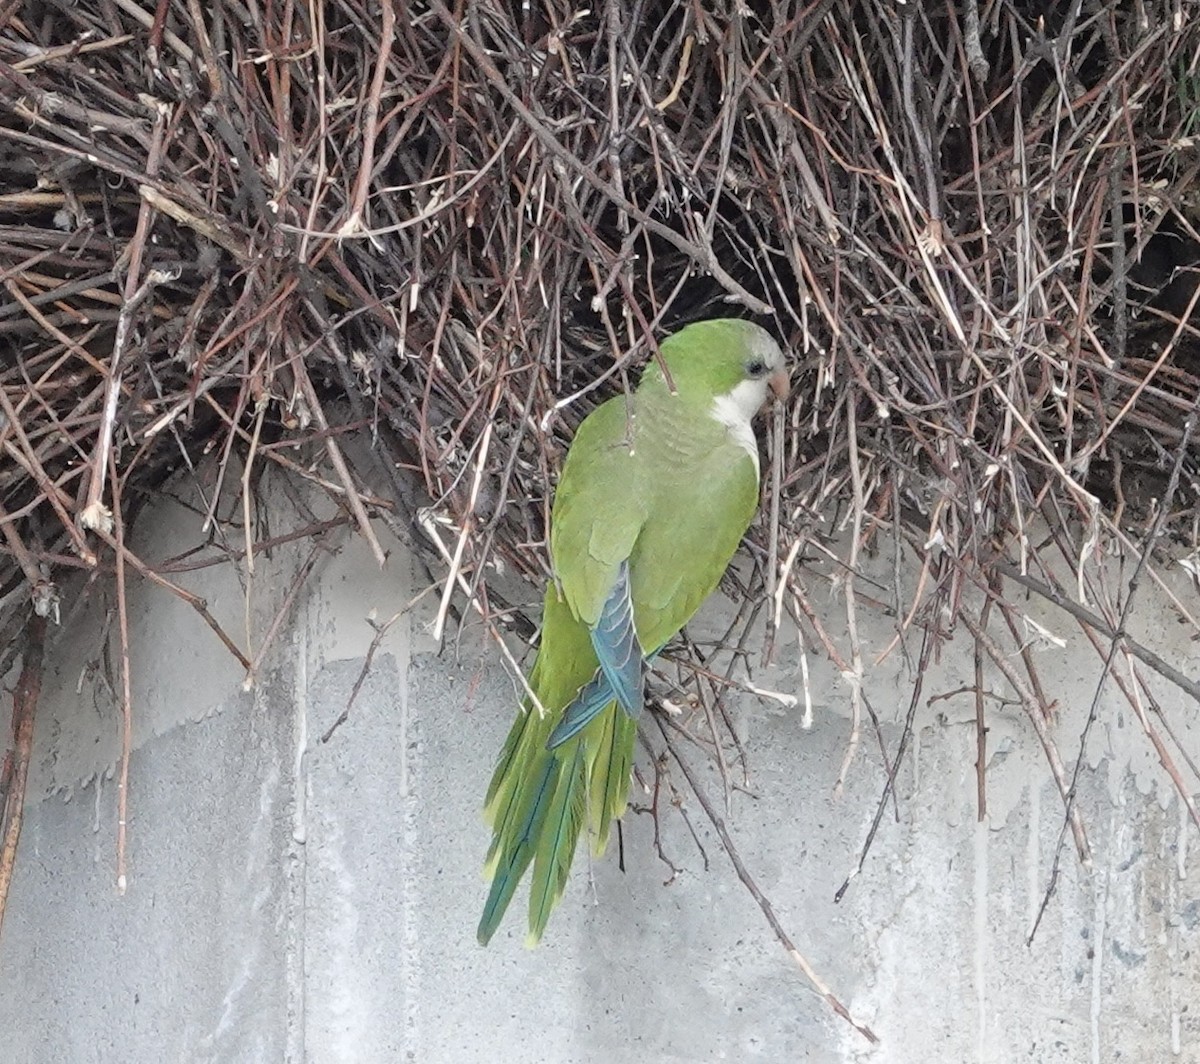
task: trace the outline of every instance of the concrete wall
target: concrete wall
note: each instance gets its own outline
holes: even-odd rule
[[[649,815],[626,817],[623,873],[614,854],[592,866],[583,858],[540,950],[523,949],[523,901],[487,951],[473,937],[484,890],[478,868],[488,839],[477,809],[514,703],[514,684],[475,625],[438,657],[431,652],[426,603],[390,629],[346,724],[325,744],[319,737],[344,708],[373,636],[366,615],[383,620],[419,590],[398,546],[382,576],[358,542],[346,539],[317,568],[255,686],[243,691],[241,671],[192,611],[155,588],[137,587],[132,598],[136,728],[130,794],[129,891],[114,890],[117,718],[101,603],[56,637],[40,715],[26,824],[0,952],[0,1059],[6,1064],[216,1062],[710,1062],[1200,1062],[1200,874],[1190,854],[1197,838],[1128,709],[1109,694],[1088,750],[1079,803],[1095,849],[1095,871],[1085,875],[1066,846],[1058,887],[1031,947],[1024,944],[1049,877],[1063,809],[1020,707],[993,708],[989,741],[989,822],[976,824],[973,707],[967,695],[922,706],[913,752],[901,772],[898,821],[889,811],[864,870],[838,905],[832,894],[854,865],[884,779],[874,740],[867,738],[842,795],[832,793],[849,732],[847,686],[817,654],[810,655],[817,714],[806,731],[796,712],[746,697],[732,703],[751,761],[752,795],[735,794],[729,823],[743,859],[799,948],[882,1044],[873,1048],[825,1007],[772,936],[676,767],[669,774],[687,813],[664,812],[662,849],[681,870],[675,878],[655,853]],[[265,633],[306,545],[259,558],[253,580],[218,567],[184,577],[242,643]],[[1030,602],[1034,617],[1068,639],[1068,649],[1038,652],[1063,710],[1055,732],[1070,764],[1098,672],[1098,658],[1066,620]],[[202,540],[194,514],[168,503],[140,529],[147,558],[171,556]],[[911,682],[898,656],[869,676],[868,688],[894,750]],[[1147,589],[1141,634],[1194,675],[1195,648]],[[930,697],[972,682],[971,646],[961,638],[925,679]],[[1170,689],[1154,685],[1168,718],[1193,756],[1198,753],[1196,708]],[[798,663],[785,652],[780,667],[757,678],[767,687],[798,691]],[[722,811],[721,781],[707,756],[692,747],[689,761]],[[272,535],[305,522],[282,500],[269,515]],[[873,654],[891,638],[887,620],[874,619],[864,635]],[[844,640],[844,604],[822,606],[832,634]],[[712,603],[701,626],[715,627],[728,606]]]

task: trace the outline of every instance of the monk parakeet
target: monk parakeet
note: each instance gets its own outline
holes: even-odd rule
[[[585,819],[596,855],[606,848],[612,821],[624,813],[648,662],[677,634],[719,582],[755,512],[759,496],[759,458],[752,420],[768,399],[768,387],[785,396],[788,380],[781,349],[765,330],[744,320],[726,319],[691,324],[660,344],[669,380],[656,360],[647,368],[634,395],[610,399],[584,419],[569,450],[553,504],[549,537],[554,577],[546,591],[540,644],[528,681],[545,715],[527,697],[505,743],[486,797],[485,814],[494,832],[485,870],[492,884],[477,934],[482,945],[491,939],[523,874],[532,862],[528,945],[535,945],[561,896]]]

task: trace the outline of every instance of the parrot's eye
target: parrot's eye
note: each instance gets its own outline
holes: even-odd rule
[[[755,378],[762,376],[766,371],[766,364],[761,360],[756,360],[749,362],[746,366],[746,372],[750,377]]]

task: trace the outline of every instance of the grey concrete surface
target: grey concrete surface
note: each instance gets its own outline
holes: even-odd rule
[[[367,616],[384,621],[419,590],[398,546],[382,575],[358,542],[345,539],[319,564],[252,686],[192,610],[149,586],[132,592],[135,746],[131,767],[128,892],[115,891],[116,659],[100,602],[56,636],[38,728],[26,824],[0,949],[0,1063],[327,1062],[811,1062],[817,1064],[1200,1062],[1200,878],[1192,852],[1197,836],[1128,707],[1110,691],[1086,753],[1079,800],[1096,858],[1088,874],[1065,847],[1057,886],[1032,945],[1025,942],[1047,886],[1063,813],[1036,739],[1018,706],[1004,704],[991,715],[988,822],[975,822],[974,716],[968,695],[921,705],[914,745],[866,866],[838,905],[832,897],[855,863],[884,780],[874,736],[866,735],[842,793],[834,788],[849,736],[850,687],[810,648],[813,727],[779,703],[742,696],[731,703],[750,762],[750,793],[736,792],[727,818],[742,859],[796,944],[836,994],[882,1039],[874,1048],[829,1011],[773,936],[676,766],[663,776],[661,858],[647,811],[626,816],[623,859],[580,860],[541,949],[523,949],[523,898],[487,951],[473,940],[484,888],[478,871],[487,840],[478,805],[515,701],[514,684],[476,624],[436,656],[427,630],[436,594],[390,628],[345,722],[326,743],[320,738],[347,705],[374,635]],[[258,649],[307,544],[258,558],[253,576],[221,566],[183,576],[240,642]],[[1053,730],[1070,765],[1098,673],[1097,656],[1062,618],[1031,601],[1031,615],[1068,641],[1036,652],[1061,713]],[[867,688],[893,750],[907,709],[910,678],[898,653],[868,675]],[[195,514],[168,503],[140,529],[146,557],[173,555],[202,540]],[[1195,648],[1149,597],[1137,631],[1177,665],[1194,672]],[[972,683],[971,644],[960,638],[925,678],[926,698]],[[1150,685],[1187,752],[1198,755],[1196,708],[1156,682]],[[778,667],[755,678],[764,687],[798,693],[801,681],[794,634],[786,633]],[[721,812],[725,810],[718,770],[700,747],[685,755]],[[833,598],[820,606],[832,637],[845,640],[844,602]],[[892,638],[886,620],[863,620],[869,658]],[[273,535],[303,522],[282,500],[269,516]],[[696,631],[715,630],[729,606],[714,601]],[[642,751],[638,780],[653,783],[653,766]],[[644,811],[652,795],[637,783],[634,800]]]

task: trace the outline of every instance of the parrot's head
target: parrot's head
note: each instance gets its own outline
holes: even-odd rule
[[[717,319],[691,324],[662,342],[661,351],[675,388],[682,397],[706,404],[715,404],[714,413],[721,421],[747,426],[765,405],[770,390],[782,399],[788,394],[789,378],[782,350],[773,337],[762,327],[742,319]],[[646,375],[661,380],[661,371],[653,362]]]

